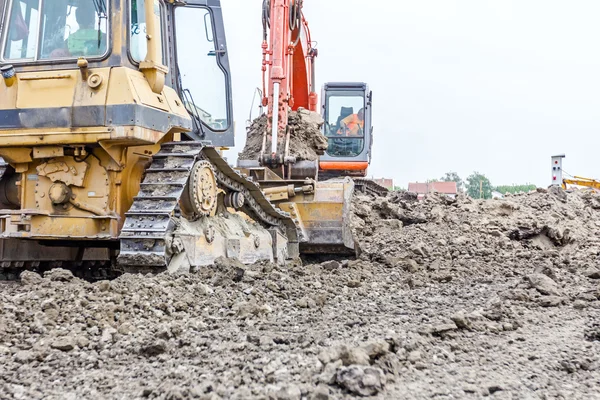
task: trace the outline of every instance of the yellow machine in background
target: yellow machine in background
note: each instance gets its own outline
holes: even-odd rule
[[[574,185],[592,188],[595,189],[600,190],[600,181],[593,179],[575,176],[570,179],[566,178],[562,180],[562,185],[563,189],[567,189],[567,185]]]
[[[563,153],[560,155],[552,156],[551,160],[552,166],[552,184],[555,185],[561,184],[562,188],[566,190],[568,185],[572,185],[592,188],[595,189],[600,190],[600,182],[594,179],[581,177],[577,176],[571,176],[563,170],[562,160],[566,157]],[[570,176],[570,178],[563,178],[563,174],[566,174]]]
[[[141,272],[211,264],[217,256],[234,257],[248,263],[260,260],[283,260],[299,256],[300,245],[315,252],[325,247],[351,251],[354,246],[346,224],[353,187],[350,179],[318,187],[311,179],[283,181],[270,171],[236,171],[220,156],[220,149],[234,146],[229,64],[220,4],[215,0],[164,1],[160,0],[6,0],[1,6],[2,25],[0,43],[0,252],[2,271],[63,266],[98,274],[113,269]]]

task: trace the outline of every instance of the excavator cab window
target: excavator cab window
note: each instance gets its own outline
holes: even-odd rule
[[[176,7],[175,15],[176,52],[179,86],[185,106],[194,119],[195,123],[195,131],[203,132],[205,126],[213,132],[222,132],[228,129],[230,122],[228,112],[228,88],[225,72],[218,61],[218,49],[211,11],[208,7],[197,6],[189,6],[185,7]]]
[[[351,157],[358,156],[364,150],[365,107],[364,96],[364,92],[360,91],[355,91],[341,90],[339,91],[328,91],[326,96],[325,117],[325,135],[328,137],[329,143],[327,154],[336,157]]]
[[[8,20],[4,35],[2,56],[3,60],[14,62],[29,62],[43,60],[67,59],[81,57],[96,58],[104,56],[108,50],[107,38],[108,20],[107,4],[105,0],[9,0],[7,11]]]

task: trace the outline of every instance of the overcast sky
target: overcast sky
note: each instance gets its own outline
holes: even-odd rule
[[[407,187],[407,182],[438,178],[448,171],[456,171],[463,179],[476,170],[486,174],[494,184],[531,183],[546,187],[550,182],[550,155],[566,152],[564,169],[574,175],[600,178],[600,0],[305,0],[305,14],[318,47],[317,80],[319,85],[329,81],[365,81],[370,85],[374,95],[373,118],[375,141],[369,176],[393,178],[396,185]],[[236,124],[236,149],[228,154],[231,160],[244,145],[246,123],[252,100],[253,89],[261,84],[261,0],[222,0],[233,77],[234,109]]]

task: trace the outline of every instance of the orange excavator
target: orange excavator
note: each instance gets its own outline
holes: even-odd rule
[[[316,60],[318,52],[314,45],[308,23],[303,12],[303,0],[263,0],[263,12],[262,73],[263,77],[262,106],[267,108],[267,126],[263,134],[261,150],[257,160],[238,160],[238,170],[258,183],[270,201],[285,212],[289,212],[299,227],[299,253],[354,253],[354,244],[350,228],[348,224],[353,194],[358,191],[379,195],[387,193],[386,189],[365,178],[371,157],[372,136],[371,119],[372,94],[366,83],[350,82],[327,83],[323,85],[320,103],[316,83]],[[289,155],[291,126],[288,113],[304,109],[323,120],[322,133],[328,140],[328,148],[318,160],[298,160]]]
[[[263,96],[262,103],[267,109],[268,126],[265,130],[259,164],[276,168],[283,165],[290,171],[296,169],[308,176],[320,180],[348,176],[358,178],[365,178],[370,162],[373,139],[372,118],[372,93],[365,82],[347,82],[325,83],[322,88],[320,109],[316,86],[316,70],[315,65],[318,52],[313,43],[309,27],[303,12],[303,0],[263,0],[263,37],[262,50]],[[317,163],[299,162],[289,156],[286,151],[289,147],[288,110],[296,111],[301,108],[320,113],[324,120],[323,131],[329,142],[327,150]],[[381,193],[387,190],[365,179],[354,179],[358,189],[370,189]],[[289,172],[288,177],[296,174]],[[267,146],[268,140],[272,146]]]

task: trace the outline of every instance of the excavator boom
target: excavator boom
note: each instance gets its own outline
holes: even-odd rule
[[[295,110],[302,107],[316,113],[318,100],[315,87],[314,65],[318,52],[312,45],[310,30],[303,13],[303,0],[263,0],[263,41],[262,45],[263,55],[262,69],[263,75],[263,106],[267,106],[268,125],[265,134],[270,133],[271,137],[270,156],[276,155],[278,146],[278,140],[282,140],[285,136],[288,123],[288,109]],[[265,147],[261,153],[264,159],[269,150]]]
[[[565,191],[569,185],[579,186],[592,188],[600,191],[600,181],[595,179],[582,177],[578,176],[572,176],[563,170],[563,160],[566,156],[563,154],[560,155],[552,156],[551,160],[552,168],[552,185],[556,185],[560,184]],[[571,178],[563,178],[563,174],[569,175]]]

